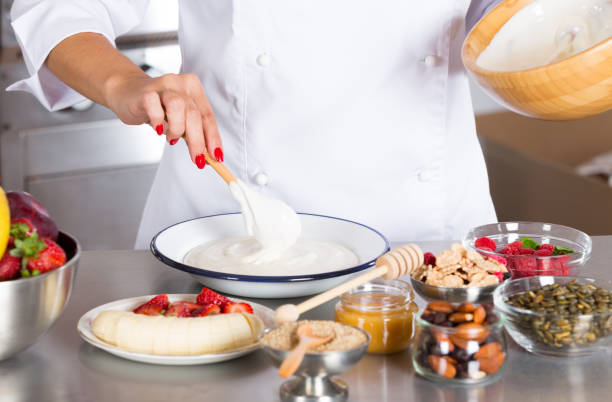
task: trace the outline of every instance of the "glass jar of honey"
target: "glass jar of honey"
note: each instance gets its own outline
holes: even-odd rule
[[[335,320],[342,323],[352,325],[366,330],[372,336],[367,353],[375,353],[384,354],[397,352],[405,349],[410,345],[413,335],[413,318],[418,309],[414,301],[414,294],[410,285],[406,281],[376,279],[341,295],[340,300],[335,307]]]

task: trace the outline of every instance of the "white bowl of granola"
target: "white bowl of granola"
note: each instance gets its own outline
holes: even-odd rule
[[[445,300],[453,303],[466,301],[473,302],[482,302],[491,300],[493,292],[499,284],[510,277],[507,268],[505,259],[497,256],[492,257],[484,256],[473,249],[467,249],[458,243],[454,243],[451,248],[435,256],[431,253],[425,253],[425,263],[411,274],[411,282],[416,293],[426,300]]]

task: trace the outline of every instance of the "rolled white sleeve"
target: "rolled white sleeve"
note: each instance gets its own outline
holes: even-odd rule
[[[31,93],[49,110],[58,110],[82,101],[84,97],[60,81],[44,64],[49,52],[64,39],[77,33],[90,32],[102,34],[113,44],[116,37],[127,32],[138,24],[144,16],[149,0],[15,0],[11,10],[11,19],[16,38],[21,48],[30,77],[8,86],[7,91],[26,91]]]
[[[468,32],[482,17],[503,0],[472,0],[466,16],[466,32]]]

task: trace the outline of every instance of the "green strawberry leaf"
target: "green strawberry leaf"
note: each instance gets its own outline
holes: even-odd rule
[[[24,268],[23,270],[22,268],[20,272],[22,277],[30,277],[31,275],[30,271],[29,270]]]
[[[555,246],[553,251],[553,255],[562,255],[571,254],[575,252],[571,249],[559,246]]]
[[[519,239],[522,241],[523,245],[524,248],[528,248],[532,249],[537,250],[539,246],[539,244],[530,238],[527,237]]]
[[[15,248],[11,250],[10,249],[9,253],[11,256],[21,258],[23,255],[22,250],[17,248]]]
[[[10,236],[11,236],[16,239],[23,239],[27,236],[26,235],[30,229],[28,225],[24,223],[15,223],[10,225],[10,233],[9,231]]]

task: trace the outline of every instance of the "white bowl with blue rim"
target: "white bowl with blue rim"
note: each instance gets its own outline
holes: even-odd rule
[[[389,250],[389,242],[380,232],[363,224],[340,218],[313,214],[299,213],[302,225],[302,237],[316,240],[337,242],[351,249],[359,257],[359,264],[352,266],[317,274],[284,276],[258,276],[219,272],[209,269],[204,269],[188,265],[183,262],[186,254],[196,246],[223,238],[241,236],[245,236],[245,228],[241,213],[229,213],[198,218],[175,224],[159,232],[151,241],[151,250],[153,255],[169,267],[183,271],[191,275],[203,285],[225,293],[247,297],[266,298],[283,298],[305,296],[322,292],[343,282],[375,265],[376,259]]]

